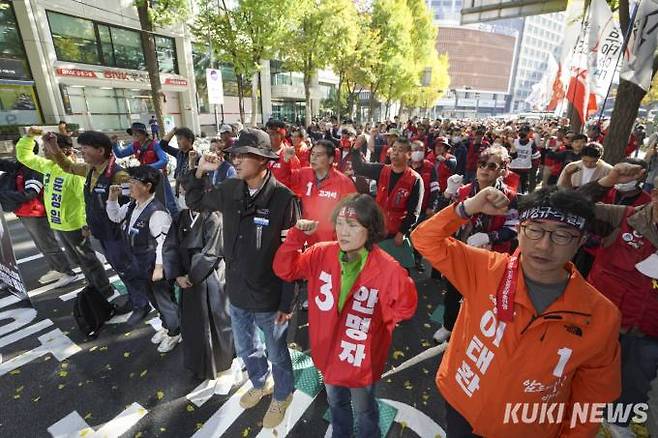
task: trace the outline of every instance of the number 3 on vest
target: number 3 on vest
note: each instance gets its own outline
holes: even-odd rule
[[[322,271],[319,278],[324,284],[320,288],[320,293],[323,297],[323,299],[316,295],[315,302],[319,309],[323,311],[329,311],[333,307],[334,303],[334,298],[332,292],[332,276],[324,271]]]

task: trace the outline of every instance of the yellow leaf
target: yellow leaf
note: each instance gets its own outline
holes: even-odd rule
[[[193,406],[189,404],[186,406],[186,410],[189,412],[193,412],[195,410],[194,406]]]
[[[80,436],[82,436],[83,437],[88,435],[94,431],[90,428],[86,428],[81,431],[80,432]]]
[[[195,428],[196,430],[200,430],[203,427],[204,423],[196,423]]]
[[[430,371],[425,368],[422,369],[422,370],[424,374],[428,374],[429,372]]]
[[[98,346],[94,346],[90,348],[89,351],[92,352],[96,350],[97,348],[98,350]]]
[[[128,352],[124,352],[123,354],[124,358],[126,358],[130,357],[130,354],[132,353]]]
[[[409,390],[413,389],[413,385],[411,384],[409,380],[406,380],[403,385],[405,389]]]
[[[396,360],[400,359],[401,358],[405,357],[405,356],[404,352],[397,350],[393,352],[393,359]]]
[[[133,378],[135,374],[136,373],[132,372],[129,374],[129,378]]]
[[[160,427],[160,431],[162,432],[166,432],[166,428],[162,427]]]
[[[139,433],[138,431],[134,438],[141,438],[142,436],[142,432],[140,431]]]
[[[66,377],[68,373],[67,371],[63,370],[58,373],[60,377]]]
[[[20,393],[24,388],[23,384],[22,386],[21,386],[17,388],[16,388],[15,392],[18,393]]]
[[[100,351],[104,351],[108,350],[108,347],[106,346],[102,346],[104,347],[100,347]]]
[[[130,336],[131,332],[128,332],[123,335],[126,337]]]
[[[65,386],[64,384],[59,384],[58,387],[59,390],[63,389]]]
[[[431,325],[429,323],[425,323],[422,325],[426,328],[431,328]]]
[[[66,369],[67,369],[69,364],[67,362],[63,362],[60,364],[61,368]]]
[[[158,400],[162,400],[164,397],[164,392],[162,391],[157,391],[156,396]]]
[[[249,434],[251,430],[251,429],[252,428],[248,427],[242,431],[242,437],[245,438],[248,436],[249,436]]]
[[[144,377],[148,372],[148,370],[144,370],[140,373],[140,377]]]
[[[92,414],[91,413],[87,413],[84,418],[84,420],[88,420],[88,419],[92,418]]]
[[[9,375],[10,374],[11,375],[15,375],[20,374],[21,371],[17,369],[10,371]]]
[[[21,395],[20,397],[20,394],[16,394],[12,397],[15,399],[20,399]]]
[[[431,346],[431,343],[429,341],[425,340],[424,339],[421,343],[421,346],[426,348]]]
[[[35,402],[35,403],[39,401],[41,397],[40,396],[36,397],[34,400],[33,398],[33,402]]]

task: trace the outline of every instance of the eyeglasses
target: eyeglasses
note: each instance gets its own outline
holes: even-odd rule
[[[550,231],[536,225],[528,224],[524,224],[520,226],[525,236],[531,240],[541,240],[547,232],[548,233],[551,241],[557,245],[569,245],[573,240],[582,237],[579,235],[575,235],[563,230],[556,230]]]
[[[480,161],[478,163],[478,167],[481,169],[485,169],[492,171],[498,170],[501,167],[497,164],[492,162]]]

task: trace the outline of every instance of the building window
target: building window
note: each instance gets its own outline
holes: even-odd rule
[[[11,2],[0,2],[0,125],[30,125],[42,123],[41,115],[33,81],[17,22]]]
[[[100,64],[100,59],[98,51],[96,35],[93,22],[88,20],[49,12],[48,14],[55,51],[58,59],[63,61],[78,62],[89,64]]]
[[[145,70],[145,61],[140,32],[135,30],[98,23],[93,21],[49,11],[47,13],[56,54],[59,61],[64,61],[140,70]],[[155,44],[160,71],[166,73],[177,73],[178,69],[176,56],[175,39],[162,36],[155,36]]]

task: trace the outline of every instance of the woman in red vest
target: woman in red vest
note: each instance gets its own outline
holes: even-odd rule
[[[384,368],[391,342],[392,332],[397,323],[413,317],[417,304],[417,292],[413,281],[399,264],[375,244],[385,234],[383,214],[370,196],[354,194],[345,198],[337,207],[332,216],[339,241],[318,243],[301,253],[304,243],[316,230],[318,221],[299,220],[277,252],[274,260],[273,271],[285,281],[308,279],[309,323],[309,335],[313,362],[323,375],[332,418],[333,436],[353,436],[353,411],[355,412],[359,438],[381,436],[375,390]]]

